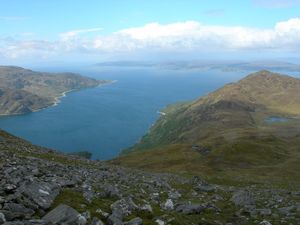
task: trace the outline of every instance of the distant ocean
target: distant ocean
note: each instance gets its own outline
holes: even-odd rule
[[[72,152],[84,150],[92,152],[94,159],[106,160],[118,156],[121,150],[130,147],[144,135],[160,115],[159,111],[170,104],[182,101],[192,100],[204,95],[226,84],[237,80],[248,74],[248,72],[195,71],[191,70],[163,70],[151,68],[136,68],[107,67],[99,69],[89,68],[67,70],[71,72],[78,72],[84,75],[100,79],[117,80],[117,82],[99,87],[68,93],[57,106],[51,107],[37,112],[18,116],[0,117],[0,128],[26,139],[35,144],[55,149],[64,152]],[[66,70],[52,68],[51,71],[64,71]]]

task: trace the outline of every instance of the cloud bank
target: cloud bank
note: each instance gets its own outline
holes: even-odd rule
[[[10,37],[0,38],[0,58],[15,59],[24,57],[39,58],[49,58],[64,55],[92,55],[96,56],[108,54],[112,55],[117,54],[125,54],[129,55],[135,53],[146,54],[150,52],[164,53],[189,53],[218,52],[223,53],[243,51],[255,52],[256,51],[288,53],[296,53],[300,52],[300,18],[293,18],[286,21],[278,22],[273,28],[267,29],[262,29],[239,26],[215,26],[203,24],[197,21],[188,21],[169,24],[151,23],[140,27],[136,27],[120,30],[108,35],[100,35],[102,29],[98,28],[74,30],[58,34],[56,41],[28,39],[24,40]]]

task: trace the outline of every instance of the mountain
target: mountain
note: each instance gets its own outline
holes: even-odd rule
[[[80,76],[79,74],[69,73],[53,73],[37,72],[19,67],[9,66],[0,66],[0,115],[6,115],[21,114],[35,111],[52,105],[57,103],[59,98],[66,92],[83,88],[95,87],[107,81],[99,81],[91,78]]]
[[[199,176],[187,177],[163,173],[153,173],[116,166],[107,162],[90,160],[72,155],[66,155],[47,148],[40,147],[0,130],[0,224],[9,225],[97,225],[101,224],[130,225],[153,224],[188,225],[192,224],[213,225],[228,224],[239,225],[270,224],[265,221],[275,224],[298,224],[300,208],[299,202],[300,198],[298,189],[276,189],[270,185],[264,186],[238,186],[218,185],[206,181]]]
[[[146,135],[135,145],[130,149],[126,150],[124,155],[113,161],[114,163],[136,168],[158,171],[163,171],[187,174],[196,174],[206,176],[210,179],[233,183],[238,182],[246,182],[263,183],[268,182],[280,184],[289,183],[300,186],[300,176],[298,172],[300,168],[300,79],[267,71],[259,71],[248,76],[236,83],[229,84],[195,101],[174,105],[164,109],[164,113]]]

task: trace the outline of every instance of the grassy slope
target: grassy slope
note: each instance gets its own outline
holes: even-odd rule
[[[279,185],[300,186],[300,176],[297,172],[300,168],[300,119],[292,119],[286,123],[269,124],[264,121],[270,116],[284,116],[292,118],[300,116],[300,80],[286,76],[275,74],[266,71],[262,71],[251,75],[237,83],[228,85],[208,95],[193,102],[170,107],[165,110],[167,116],[162,116],[152,128],[148,134],[144,136],[140,143],[134,146],[118,159],[113,160],[114,163],[136,168],[158,171],[164,171],[187,174],[187,175],[198,174],[222,183],[271,183]],[[195,144],[203,146],[211,150],[210,154],[204,155],[190,148]]]

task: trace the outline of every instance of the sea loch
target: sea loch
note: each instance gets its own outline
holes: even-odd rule
[[[37,112],[18,116],[0,117],[0,128],[26,139],[36,144],[65,152],[72,152],[85,150],[92,152],[93,158],[103,160],[110,159],[118,155],[122,149],[129,147],[139,140],[147,131],[159,116],[158,112],[167,105],[196,98],[220,87],[226,83],[235,81],[249,73],[245,72],[196,71],[192,70],[165,70],[149,68],[114,68],[107,67],[101,68],[77,69],[71,72],[78,72],[84,75],[100,79],[118,80],[116,82],[99,87],[68,93],[57,106],[51,107]]]

